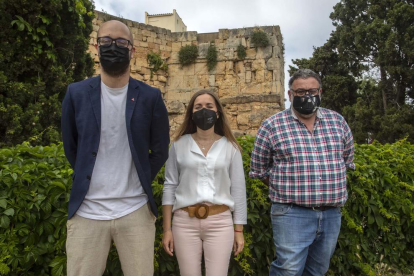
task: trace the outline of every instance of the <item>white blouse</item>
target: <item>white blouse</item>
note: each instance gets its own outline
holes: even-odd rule
[[[229,206],[230,210],[234,212],[234,224],[247,224],[246,190],[242,158],[239,150],[230,142],[224,137],[214,142],[205,157],[202,152],[190,134],[183,136],[171,145],[167,162],[165,168],[165,184],[164,182],[162,205],[173,205],[173,212],[178,209],[199,203],[208,202],[219,205],[221,204]]]

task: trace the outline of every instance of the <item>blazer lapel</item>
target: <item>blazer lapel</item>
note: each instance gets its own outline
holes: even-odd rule
[[[129,82],[127,95],[126,104],[125,116],[127,128],[130,128],[130,124],[132,116],[139,94],[139,83],[130,77]]]
[[[99,75],[98,77],[94,79],[94,81],[90,83],[91,88],[89,91],[92,107],[99,129],[100,131],[101,127],[101,79]]]

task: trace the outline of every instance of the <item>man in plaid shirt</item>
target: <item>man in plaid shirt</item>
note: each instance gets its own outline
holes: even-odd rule
[[[269,186],[269,196],[272,202],[271,212],[274,242],[276,247],[276,260],[272,262],[269,275],[323,275],[328,271],[330,259],[334,253],[341,224],[341,214],[340,207],[344,205],[347,199],[346,180],[346,169],[355,169],[353,161],[354,147],[352,133],[344,118],[336,112],[320,107],[322,85],[319,75],[308,69],[301,69],[294,73],[289,82],[289,89],[288,93],[291,103],[291,108],[276,114],[265,120],[258,131],[253,152],[251,156],[251,166],[250,177],[260,179]]]

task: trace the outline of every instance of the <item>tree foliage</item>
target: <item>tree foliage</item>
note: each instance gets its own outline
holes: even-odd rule
[[[0,0],[0,64],[0,146],[17,144],[28,140],[36,144],[47,144],[51,141],[60,141],[60,104],[68,84],[74,81],[79,81],[93,74],[93,61],[87,52],[89,36],[92,31],[93,5],[90,0],[68,0],[12,1]]]
[[[376,142],[372,144],[357,145],[355,158],[356,170],[348,172],[348,186],[349,198],[342,210],[342,226],[336,250],[331,263],[330,275],[384,275],[382,268],[387,267],[387,273],[397,270],[406,273],[412,273],[414,265],[414,146],[403,139],[397,143],[382,145]],[[40,146],[33,147],[26,143],[10,148],[0,148],[0,275],[51,275],[55,276],[66,275],[66,257],[65,250],[67,210],[73,172],[64,155],[62,145]],[[245,248],[239,256],[231,258],[228,276],[246,275],[267,275],[275,253],[272,236],[268,187],[258,180],[247,178],[250,167],[250,154],[253,148],[254,137],[244,136],[237,139],[243,149],[243,164],[245,173],[247,193],[248,223],[245,227]],[[179,275],[179,268],[175,257],[171,257],[165,253],[162,247],[162,216],[156,221],[155,262],[155,276]],[[111,248],[105,275],[122,275],[120,263],[115,248]],[[152,184],[155,199],[158,205],[160,215],[164,176],[164,168],[157,175]]]
[[[331,18],[336,29],[332,33],[326,44],[315,49],[313,56],[309,59],[294,60],[294,64],[301,69],[307,67],[314,70],[320,74],[324,82],[324,91],[322,104],[344,114],[358,142],[365,142],[375,139],[383,143],[395,141],[404,137],[408,134],[409,141],[414,141],[414,104],[414,2],[407,0],[341,0],[334,8]],[[290,74],[297,68],[291,67]]]

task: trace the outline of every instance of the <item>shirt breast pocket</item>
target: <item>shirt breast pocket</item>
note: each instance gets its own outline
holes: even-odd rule
[[[325,140],[327,149],[328,151],[333,152],[337,151],[338,152],[343,152],[344,146],[343,141],[342,134],[338,132],[334,132],[330,134],[325,136]]]

